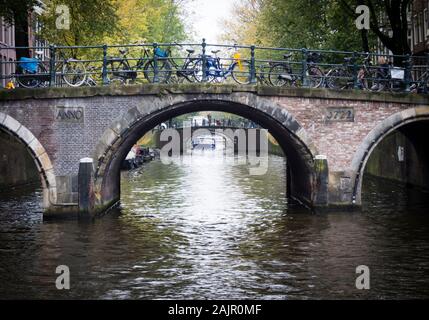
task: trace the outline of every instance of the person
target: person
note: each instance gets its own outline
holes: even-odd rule
[[[372,87],[371,88],[372,91],[382,91],[385,87],[387,85],[387,81],[389,76],[389,64],[386,58],[382,56],[378,58],[378,65],[377,69],[376,78]]]

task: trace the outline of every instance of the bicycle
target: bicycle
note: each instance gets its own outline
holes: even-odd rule
[[[21,57],[17,64],[17,71],[14,75],[19,87],[30,88],[34,88],[42,86],[47,86],[50,80],[50,76],[46,69],[46,68],[42,61],[36,58]]]
[[[202,82],[205,80],[208,82],[217,82],[219,83],[225,81],[231,75],[234,80],[235,81],[240,84],[246,84],[249,78],[248,71],[247,72],[247,76],[243,78],[246,73],[246,70],[250,70],[249,69],[246,62],[241,59],[241,55],[238,51],[233,55],[232,59],[232,63],[226,69],[221,62],[221,58],[216,55],[221,51],[219,50],[213,50],[210,52],[214,55],[209,55],[205,56],[206,62],[205,74],[204,75],[203,60],[202,58],[198,61],[195,64],[194,76],[197,82]],[[235,45],[234,48],[229,48],[228,51],[233,49],[238,50]]]
[[[184,62],[181,66],[176,62],[174,58],[171,57],[172,51],[170,47],[162,54],[167,60],[173,70],[168,76],[168,81],[172,83],[183,83],[184,81],[191,82],[191,83],[195,81],[195,77],[194,77],[196,65],[198,61],[202,60],[200,56],[197,57],[193,56],[196,50],[192,49],[185,49],[188,55],[184,58]],[[174,43],[181,48],[184,48],[180,43]]]
[[[418,76],[416,80],[411,80],[410,92],[415,93],[428,93],[429,91],[429,71],[426,66],[425,68],[426,70]]]
[[[330,69],[326,75],[325,79],[325,83],[327,88],[340,90],[349,89],[353,89],[355,85],[355,76],[356,74],[357,88],[364,90],[370,90],[373,85],[372,81],[376,78],[375,70],[372,66],[371,61],[371,57],[369,53],[367,53],[363,60],[363,64],[359,66],[359,70],[355,70],[355,57],[345,57],[342,65],[341,66]]]
[[[51,80],[51,76],[47,66],[45,65],[46,61],[45,62],[37,58],[30,58],[22,57],[18,63],[17,72],[15,76],[20,87],[30,88],[43,87],[50,85]],[[86,74],[86,69],[84,63],[77,59],[67,58],[60,52],[56,61],[61,61],[56,65],[54,67],[54,72],[56,76],[60,74],[63,81],[68,85],[74,87],[80,86],[85,82]],[[41,55],[41,51],[36,51],[36,55]],[[59,73],[58,70],[62,70]]]
[[[66,83],[68,85],[72,87],[78,87],[86,82],[87,74],[85,64],[83,61],[73,58],[69,58],[65,57],[63,53],[60,51],[58,60],[61,62],[58,67],[61,71],[61,77]]]
[[[155,82],[155,76],[158,76],[158,81],[162,83],[166,83],[171,75],[171,67],[167,60],[162,58],[162,49],[156,48],[154,53],[157,57],[157,66],[158,74],[155,75],[155,58],[150,53],[148,49],[142,46],[141,52],[136,64],[133,66],[130,65],[129,61],[134,59],[129,59],[128,56],[129,51],[128,48],[123,49],[119,49],[120,57],[107,57],[107,70],[106,70],[108,82],[113,83],[118,82],[122,84],[127,83],[135,83],[138,79],[139,74],[143,71],[144,78],[149,82]]]
[[[294,73],[291,64],[288,62],[277,62],[273,63],[269,71],[268,77],[271,85],[280,87],[283,86],[291,86],[298,87],[300,84],[301,76]],[[321,59],[321,53],[313,52],[307,55],[306,62],[307,66],[305,72],[305,76],[308,81],[308,87],[312,88],[316,88],[321,87],[324,82],[325,75],[321,68],[317,64]],[[288,61],[292,56],[294,54],[290,53],[284,55],[283,58]]]

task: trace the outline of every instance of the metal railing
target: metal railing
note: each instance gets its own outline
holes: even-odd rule
[[[141,83],[230,83],[287,87],[300,87],[381,91],[427,93],[429,76],[429,56],[394,55],[326,50],[319,50],[209,44],[203,39],[202,43],[138,43],[118,45],[27,47],[2,47],[0,51],[23,49],[32,52],[33,58],[22,61],[0,61],[0,83],[14,83],[16,88],[23,87],[31,88],[38,87],[88,86]],[[38,56],[38,52],[45,52],[48,48],[49,55]]]

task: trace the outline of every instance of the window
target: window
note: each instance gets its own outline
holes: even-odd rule
[[[418,21],[419,37],[419,43],[423,42],[424,38],[424,30],[423,17],[423,13],[420,13],[418,16]]]

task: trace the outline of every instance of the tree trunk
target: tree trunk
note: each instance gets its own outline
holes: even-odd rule
[[[361,32],[362,48],[363,52],[368,52],[370,51],[368,39],[368,30],[362,29]]]

